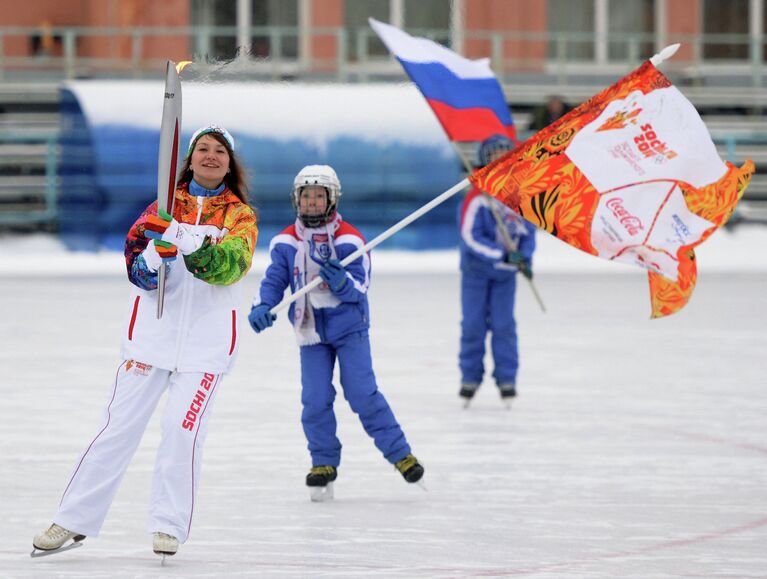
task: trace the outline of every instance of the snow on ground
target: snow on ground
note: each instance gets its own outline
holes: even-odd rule
[[[115,252],[67,252],[56,236],[39,234],[20,237],[0,237],[0,275],[45,276],[55,274],[125,275],[124,265]],[[767,228],[757,225],[742,225],[733,230],[720,230],[696,249],[699,272],[767,272]],[[549,235],[538,234],[535,267],[536,272],[606,273],[626,273],[637,274],[636,268],[595,258],[573,248]],[[413,273],[453,273],[458,267],[458,250],[414,252],[387,250],[385,240],[374,252],[374,273],[386,272]],[[268,264],[268,240],[260,238],[250,275],[260,275]]]
[[[459,279],[455,252],[412,254],[377,251],[371,295],[373,358],[379,382],[426,471],[426,491],[406,484],[378,453],[339,393],[336,405],[344,451],[334,503],[312,504],[302,481],[310,465],[301,429],[297,349],[283,314],[270,331],[257,336],[243,326],[240,357],[233,373],[225,380],[212,419],[192,534],[177,556],[161,567],[144,530],[154,450],[159,436],[158,411],[123,482],[101,534],[73,552],[30,560],[31,537],[49,523],[77,456],[94,435],[111,385],[128,298],[119,254],[72,255],[60,250],[52,238],[0,239],[0,356],[3,380],[0,413],[0,571],[2,577],[426,577],[763,577],[767,564],[767,402],[764,374],[767,318],[766,230],[741,228],[718,233],[698,250],[700,277],[690,304],[674,317],[651,321],[644,273],[587,257],[542,237],[535,281],[549,311],[542,314],[524,283],[518,289],[517,311],[521,345],[520,395],[510,412],[504,409],[489,377],[469,410],[462,410],[458,396]],[[263,272],[265,242],[245,285],[243,314]]]

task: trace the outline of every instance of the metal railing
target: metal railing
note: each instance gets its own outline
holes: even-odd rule
[[[0,176],[0,225],[23,225],[47,223],[54,223],[57,217],[58,179],[57,175],[58,159],[58,136],[52,135],[29,136],[0,133],[0,167],[6,169],[10,166],[23,166],[29,168],[45,168],[42,175],[24,173],[18,174],[4,174]],[[42,145],[25,154],[22,145]],[[12,152],[6,154],[4,145],[12,145]]]
[[[0,168],[7,165],[1,152],[3,145],[43,145],[38,152],[36,158],[27,162],[32,166],[45,165],[44,174],[35,179],[27,179],[26,184],[23,175],[16,178],[0,178],[0,225],[26,225],[46,223],[55,224],[57,217],[57,201],[59,190],[59,180],[57,173],[59,147],[55,134],[42,137],[0,134]],[[717,133],[712,136],[723,158],[737,164],[742,163],[746,157],[752,158],[758,166],[767,164],[767,134],[758,133],[750,134],[739,134]],[[767,175],[756,174],[745,194],[738,216],[739,221],[750,221],[767,222]]]
[[[159,76],[165,58],[189,58],[212,67],[236,57],[237,28],[233,26],[189,26],[185,27],[55,27],[44,30],[38,27],[0,27],[0,77],[22,72],[70,79],[82,76],[129,76],[135,78]],[[634,66],[660,48],[661,39],[654,33],[610,33],[600,36],[589,33],[511,32],[470,30],[463,33],[464,43],[485,43],[495,71],[499,76],[532,71],[559,75],[560,80],[573,73],[594,72],[618,72]],[[398,75],[402,73],[370,28],[363,27],[350,31],[341,27],[319,27],[307,29],[308,40],[329,39],[330,56],[320,57],[302,51],[302,30],[296,26],[251,27],[251,51],[238,59],[249,66],[235,68],[238,74],[264,74],[276,77],[322,72],[341,81],[378,75]],[[699,74],[705,71],[751,75],[753,86],[764,86],[767,56],[767,39],[746,34],[669,35],[668,42],[679,42],[692,48],[687,56],[677,55],[669,66]],[[45,33],[55,50],[46,54],[18,54],[20,39],[28,45]],[[450,45],[450,31],[441,29],[413,29],[408,32]],[[738,56],[721,59],[716,57],[717,46]],[[103,54],[96,57],[95,43],[100,43]],[[5,49],[14,45],[16,54]],[[164,49],[153,46],[162,42]]]

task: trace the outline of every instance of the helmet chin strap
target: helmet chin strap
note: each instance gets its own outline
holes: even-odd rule
[[[324,225],[330,221],[335,217],[336,213],[335,209],[334,209],[328,213],[316,214],[303,214],[299,213],[298,217],[305,227],[312,228],[318,227]]]

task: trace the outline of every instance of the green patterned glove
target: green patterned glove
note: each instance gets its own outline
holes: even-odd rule
[[[220,269],[225,260],[223,253],[219,248],[211,243],[211,237],[207,236],[202,245],[198,250],[188,255],[184,256],[185,263],[188,270],[198,279],[204,280],[215,275]]]

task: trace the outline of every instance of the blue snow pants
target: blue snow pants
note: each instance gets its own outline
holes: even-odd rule
[[[338,357],[341,384],[345,397],[353,411],[358,415],[367,434],[373,438],[376,446],[390,463],[394,464],[410,453],[410,447],[388,403],[378,388],[373,370],[368,331],[362,331],[347,335],[332,343],[322,343],[300,348],[303,411],[301,420],[314,466],[327,465],[337,467],[340,463],[341,443],[336,434],[337,423],[333,408],[336,392],[332,382],[335,361]]]
[[[461,335],[459,363],[463,383],[474,383],[481,384],[484,372],[485,339],[488,331],[492,332],[491,347],[495,366],[493,376],[497,384],[516,383],[518,364],[518,350],[516,324],[513,311],[515,299],[516,277],[512,275],[501,279],[492,279],[464,272],[462,276],[461,294],[462,310]]]

